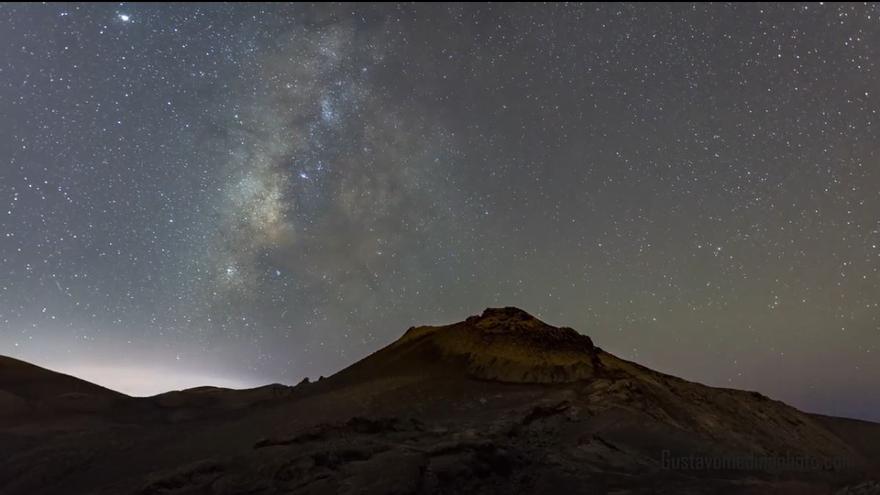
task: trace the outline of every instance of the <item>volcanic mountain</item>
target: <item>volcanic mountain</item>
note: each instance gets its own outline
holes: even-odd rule
[[[709,387],[654,371],[601,350],[590,338],[570,328],[551,326],[516,308],[492,308],[453,325],[412,327],[397,341],[328,378],[291,387],[276,385],[241,391],[207,387],[135,399],[16,361],[0,361],[0,409],[0,454],[8,461],[0,465],[0,492],[5,494],[58,493],[214,494],[367,493],[679,493],[876,493],[880,458],[880,424],[808,414],[754,392]],[[97,408],[60,408],[53,406],[69,393],[101,398]]]

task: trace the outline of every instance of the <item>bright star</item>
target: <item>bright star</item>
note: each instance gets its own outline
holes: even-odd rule
[[[131,18],[130,15],[126,14],[118,14],[118,18],[122,21],[125,22],[129,22]]]

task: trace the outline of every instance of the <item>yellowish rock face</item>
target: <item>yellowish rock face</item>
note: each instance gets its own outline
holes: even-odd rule
[[[471,375],[477,378],[517,383],[564,383],[586,379],[593,376],[597,353],[590,338],[570,328],[559,328],[551,326],[516,308],[488,308],[482,315],[469,318],[464,322],[448,326],[412,328],[400,342],[412,342],[423,339],[425,343],[436,348],[444,359],[460,361]]]

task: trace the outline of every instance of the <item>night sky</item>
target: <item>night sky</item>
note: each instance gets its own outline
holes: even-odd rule
[[[456,322],[489,306],[517,305],[552,324],[573,326],[612,354],[709,385],[753,389],[811,411],[880,419],[880,11],[878,5],[344,5],[1,5],[0,10],[0,352],[138,395],[203,384],[247,386],[328,375],[396,339],[411,325]]]

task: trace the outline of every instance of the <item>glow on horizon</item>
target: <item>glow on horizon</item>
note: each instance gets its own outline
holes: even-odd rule
[[[67,365],[48,368],[54,371],[67,374],[128,395],[138,397],[146,397],[176,390],[181,390],[203,386],[210,386],[239,389],[256,387],[267,384],[238,379],[225,377],[175,368],[166,368],[162,370],[142,366],[108,365]]]

